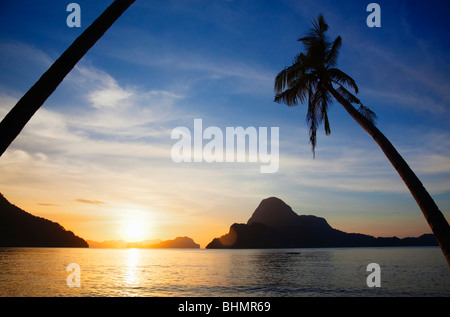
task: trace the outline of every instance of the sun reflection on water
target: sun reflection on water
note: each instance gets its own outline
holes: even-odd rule
[[[140,253],[138,249],[128,249],[127,252],[126,269],[124,279],[124,286],[127,287],[134,288],[139,287],[139,273]]]

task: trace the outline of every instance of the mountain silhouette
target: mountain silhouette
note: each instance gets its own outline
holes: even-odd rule
[[[253,223],[261,223],[271,227],[277,227],[286,226],[297,220],[298,215],[294,212],[290,206],[280,199],[275,197],[270,197],[262,201],[256,209],[247,223],[249,225]]]
[[[240,224],[236,223],[231,226],[229,232],[219,238],[214,238],[205,248],[299,248],[322,247],[359,247],[404,246],[437,246],[438,244],[433,234],[425,234],[416,238],[378,237],[357,233],[348,233],[332,228],[324,218],[311,215],[299,215],[294,212],[291,207],[275,196],[262,200],[246,224]]]
[[[200,248],[200,245],[195,243],[191,238],[187,237],[177,237],[176,239],[163,241],[159,243],[148,246],[150,248]]]
[[[0,193],[0,246],[3,247],[88,247],[87,242],[70,231],[65,230],[60,224],[43,218],[34,216],[12,204]]]
[[[129,242],[122,240],[108,240],[101,242],[90,240],[86,240],[90,248],[115,248],[119,249],[126,248],[140,248],[145,247],[148,245],[155,244],[161,242],[161,240],[159,239],[156,239],[152,240],[146,240],[138,242]]]
[[[140,242],[128,242],[121,240],[112,240],[101,242],[87,240],[89,247],[96,248],[200,248],[200,245],[195,243],[192,238],[186,237],[178,237],[172,240],[167,240],[163,241],[159,239],[139,241]]]

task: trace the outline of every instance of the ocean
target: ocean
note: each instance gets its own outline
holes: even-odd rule
[[[450,269],[438,247],[392,247],[387,248],[261,249],[224,250],[200,249],[128,249],[64,248],[0,248],[0,297],[235,297],[353,297],[391,296],[450,297]],[[378,269],[372,269],[371,263],[375,263]]]

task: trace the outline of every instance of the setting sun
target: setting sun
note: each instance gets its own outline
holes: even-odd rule
[[[134,220],[132,221],[124,222],[123,227],[121,231],[121,235],[123,239],[129,242],[136,242],[144,239],[147,233],[146,227],[145,227],[144,223],[139,221]]]

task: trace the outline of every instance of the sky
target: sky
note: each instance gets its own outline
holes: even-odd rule
[[[98,241],[117,240],[173,239],[178,236],[189,236],[203,247],[213,239],[227,233],[231,223],[245,223],[263,198],[275,196],[286,202],[297,213],[323,217],[336,229],[379,236],[415,236],[431,232],[419,208],[403,182],[375,142],[336,102],[330,108],[331,135],[327,136],[319,129],[315,159],[309,141],[305,106],[289,107],[274,102],[274,78],[304,48],[297,40],[309,30],[312,20],[322,13],[330,27],[328,34],[332,41],[340,34],[343,42],[337,66],[356,80],[361,101],[378,115],[377,126],[389,139],[419,177],[448,220],[450,215],[450,52],[448,38],[450,4],[444,1],[377,1],[381,9],[381,27],[370,28],[366,23],[368,1],[227,0],[149,1],[137,0],[82,59],[34,116],[0,159],[0,191],[10,202],[35,215],[55,221],[85,239]],[[60,55],[113,1],[76,1],[81,7],[81,27],[68,27],[66,6],[72,1],[0,0],[0,120]],[[279,149],[279,168],[273,173],[260,173],[261,162],[174,162],[171,152],[178,140],[171,137],[175,128],[183,127],[194,134],[194,119],[202,119],[203,129],[214,127],[225,133],[227,127],[279,128],[279,138],[268,144]]]

